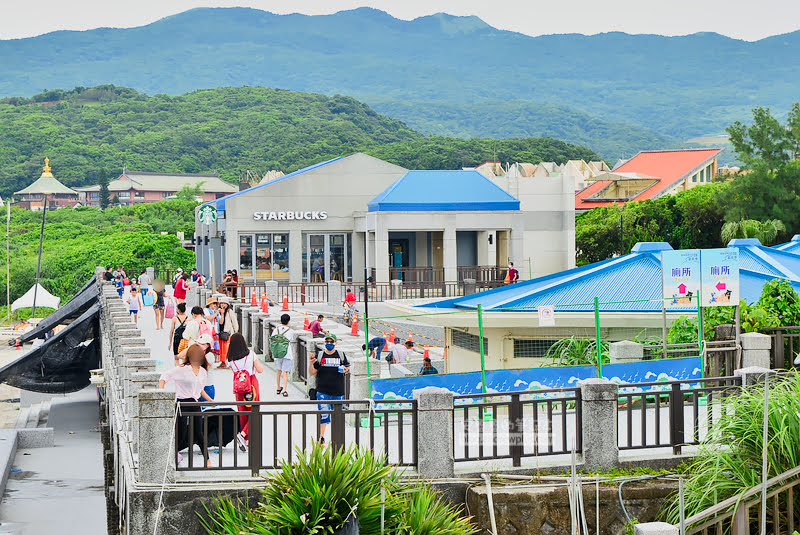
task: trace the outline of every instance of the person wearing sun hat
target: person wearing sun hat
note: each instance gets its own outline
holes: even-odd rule
[[[325,348],[316,356],[310,355],[310,374],[317,376],[317,400],[325,401],[330,400],[343,400],[345,392],[345,379],[344,375],[350,371],[350,364],[345,355],[337,350],[335,346],[337,341],[336,335],[332,333],[325,333]],[[332,404],[318,404],[319,411],[325,411],[320,417],[320,443],[325,444],[324,436],[326,428],[331,419]]]

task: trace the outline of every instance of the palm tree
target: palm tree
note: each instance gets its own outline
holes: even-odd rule
[[[752,238],[758,239],[762,244],[767,245],[774,243],[779,235],[787,230],[782,220],[772,219],[761,222],[756,220],[747,220],[743,219],[738,221],[731,221],[724,224],[721,231],[721,241],[726,244],[733,239]]]

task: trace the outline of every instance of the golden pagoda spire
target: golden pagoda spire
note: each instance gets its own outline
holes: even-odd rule
[[[49,165],[49,157],[45,157],[45,165],[43,169],[42,177],[52,177],[51,167]]]

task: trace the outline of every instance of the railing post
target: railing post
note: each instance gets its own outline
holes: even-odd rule
[[[582,390],[582,447],[585,470],[602,470],[617,467],[619,460],[618,433],[618,406],[619,386],[605,379],[586,379],[580,383]]]
[[[343,402],[333,403],[333,413],[331,416],[331,441],[334,448],[338,451],[345,446],[345,422],[343,408]]]
[[[785,366],[785,359],[784,350],[785,352],[784,334],[782,330],[778,329],[775,333],[775,350],[774,354],[775,366],[776,369],[783,369]],[[747,367],[743,362],[742,367]]]
[[[745,333],[740,336],[742,351],[742,368],[755,367],[770,368],[770,360],[771,338],[767,335],[759,333]],[[775,357],[775,369],[783,369],[784,365],[783,339],[781,335],[780,339],[781,341],[777,347]]]
[[[524,451],[523,422],[523,412],[519,393],[511,394],[511,401],[509,405],[509,414],[508,418],[509,424],[508,434],[509,438],[509,450],[513,463],[513,467],[520,467],[522,455]],[[538,440],[534,434],[533,440]]]
[[[163,484],[166,472],[167,481],[173,481],[175,477],[175,414],[176,406],[175,393],[170,391],[145,389],[138,392],[138,400],[139,434],[138,438],[139,468],[139,482]]]
[[[669,399],[670,429],[670,444],[672,445],[674,454],[679,455],[682,449],[682,445],[685,441],[684,418],[684,398],[680,383],[673,383],[671,389]]]
[[[252,404],[248,420],[248,436],[249,440],[248,457],[249,465],[253,477],[257,477],[262,464],[263,446],[263,438],[261,414],[259,405]]]
[[[417,465],[419,477],[424,479],[445,478],[452,478],[454,474],[453,434],[453,421],[454,394],[445,388],[427,387],[414,391],[413,397],[417,402],[417,427],[416,431],[417,447]]]
[[[749,529],[748,508],[745,503],[739,503],[734,514],[732,524],[732,535],[749,535]]]

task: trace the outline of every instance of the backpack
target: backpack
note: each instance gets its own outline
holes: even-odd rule
[[[270,351],[273,359],[281,359],[285,357],[288,352],[290,340],[281,333],[276,333],[270,337]]]
[[[173,340],[173,351],[176,355],[178,352],[177,350],[179,346],[183,336],[186,326],[186,319],[175,328]]]
[[[212,327],[208,322],[204,320],[200,324],[198,335],[198,337],[204,335],[202,334],[207,334],[213,338],[214,336],[214,331]]]
[[[234,394],[243,394],[252,393],[253,389],[253,386],[250,374],[245,370],[240,370],[238,371],[234,371],[233,378],[233,390]],[[235,365],[237,361],[231,361],[231,366]]]

